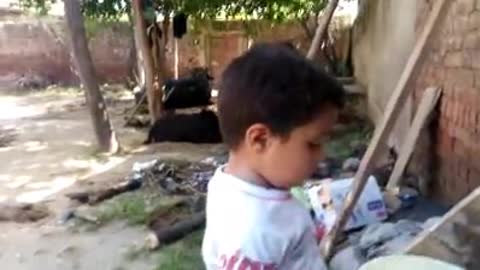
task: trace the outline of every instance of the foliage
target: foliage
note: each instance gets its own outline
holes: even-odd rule
[[[167,212],[175,206],[181,199],[174,197],[167,197],[156,194],[151,194],[147,192],[139,192],[126,193],[107,201],[94,210],[94,216],[96,216],[101,224],[106,224],[114,220],[126,220],[131,225],[144,225],[149,223],[153,213],[163,212]],[[184,214],[179,210],[174,214]]]
[[[18,6],[23,9],[26,10],[31,10],[35,11],[41,15],[46,15],[51,8],[53,4],[54,4],[58,1],[56,0],[18,0]]]
[[[203,231],[198,231],[188,236],[184,239],[170,246],[163,248],[160,253],[159,260],[159,264],[155,270],[180,270],[201,269],[203,264],[201,256],[201,244],[203,236]]]
[[[263,19],[276,22],[280,21],[304,18],[317,13],[326,6],[328,0],[143,0],[145,8],[146,16],[152,18],[156,15],[169,15],[179,12],[184,12],[194,19],[230,18],[246,20],[253,19]],[[117,20],[125,16],[130,16],[131,12],[131,0],[84,0],[82,3],[82,9],[86,17],[94,18],[104,20]],[[20,6],[27,9],[35,9],[39,12],[44,14],[48,11],[52,4],[60,0],[19,0]]]

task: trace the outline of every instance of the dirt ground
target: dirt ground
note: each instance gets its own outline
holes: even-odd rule
[[[134,162],[150,160],[154,158],[167,157],[194,160],[202,159],[217,151],[218,147],[183,144],[162,144],[145,147],[141,144],[145,137],[145,131],[123,127],[123,118],[126,108],[132,104],[128,96],[123,101],[120,97],[110,98],[108,104],[117,134],[124,150],[122,154],[109,157],[99,156],[95,151],[93,133],[88,113],[85,106],[82,93],[77,91],[56,90],[27,94],[0,94],[0,132],[7,130],[12,134],[12,140],[6,147],[0,147],[0,202],[25,202],[45,204],[52,213],[47,219],[34,223],[23,224],[13,223],[0,223],[0,264],[2,269],[28,270],[71,269],[81,270],[94,269],[154,269],[157,264],[156,258],[152,256],[132,257],[127,254],[143,245],[147,230],[142,227],[132,227],[122,223],[114,223],[93,232],[73,233],[64,226],[58,224],[58,218],[70,205],[64,194],[73,191],[120,181],[126,176]]]

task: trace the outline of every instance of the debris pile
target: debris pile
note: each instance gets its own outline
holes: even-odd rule
[[[159,194],[170,195],[184,195],[205,194],[207,189],[208,182],[215,172],[216,166],[212,164],[218,164],[224,160],[223,156],[218,157],[210,157],[201,162],[191,162],[179,160],[159,160],[157,159],[145,162],[136,162],[133,166],[131,173],[121,182],[111,187],[98,190],[77,192],[67,194],[66,196],[72,200],[93,205],[125,192],[133,191],[142,188],[146,188],[152,191],[158,191]]]

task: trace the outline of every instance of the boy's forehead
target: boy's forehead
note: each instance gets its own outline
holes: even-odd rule
[[[331,108],[320,113],[315,117],[308,123],[298,128],[298,130],[306,135],[314,136],[319,135],[326,134],[330,133],[334,126],[337,120],[339,111],[335,108]]]

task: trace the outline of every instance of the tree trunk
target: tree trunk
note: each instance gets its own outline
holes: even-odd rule
[[[169,40],[170,34],[170,16],[168,12],[165,12],[164,15],[164,19],[162,23],[162,29],[164,41],[165,48],[167,48]]]
[[[144,16],[143,3],[141,0],[133,0],[133,10],[135,23],[134,32],[137,43],[141,52],[142,57],[145,70],[145,84],[147,93],[147,97],[149,112],[152,124],[160,117],[161,113],[161,109],[158,103],[159,97],[156,97],[155,84],[154,86],[155,79],[155,75],[152,51],[151,51],[148,40],[146,32],[146,25]]]
[[[179,75],[179,53],[178,42],[178,38],[174,38],[174,78],[177,79],[178,79]]]
[[[112,152],[117,152],[119,149],[119,145],[111,124],[105,103],[98,84],[96,74],[88,47],[83,17],[79,0],[64,0],[65,15],[70,34],[70,39],[73,51],[73,54],[80,77],[82,83],[85,88],[85,94],[93,124],[98,144],[101,151]]]
[[[324,11],[324,14],[318,18],[318,25],[312,42],[307,55],[307,59],[313,60],[317,54],[327,32],[329,23],[338,4],[339,0],[330,0],[327,6]]]

